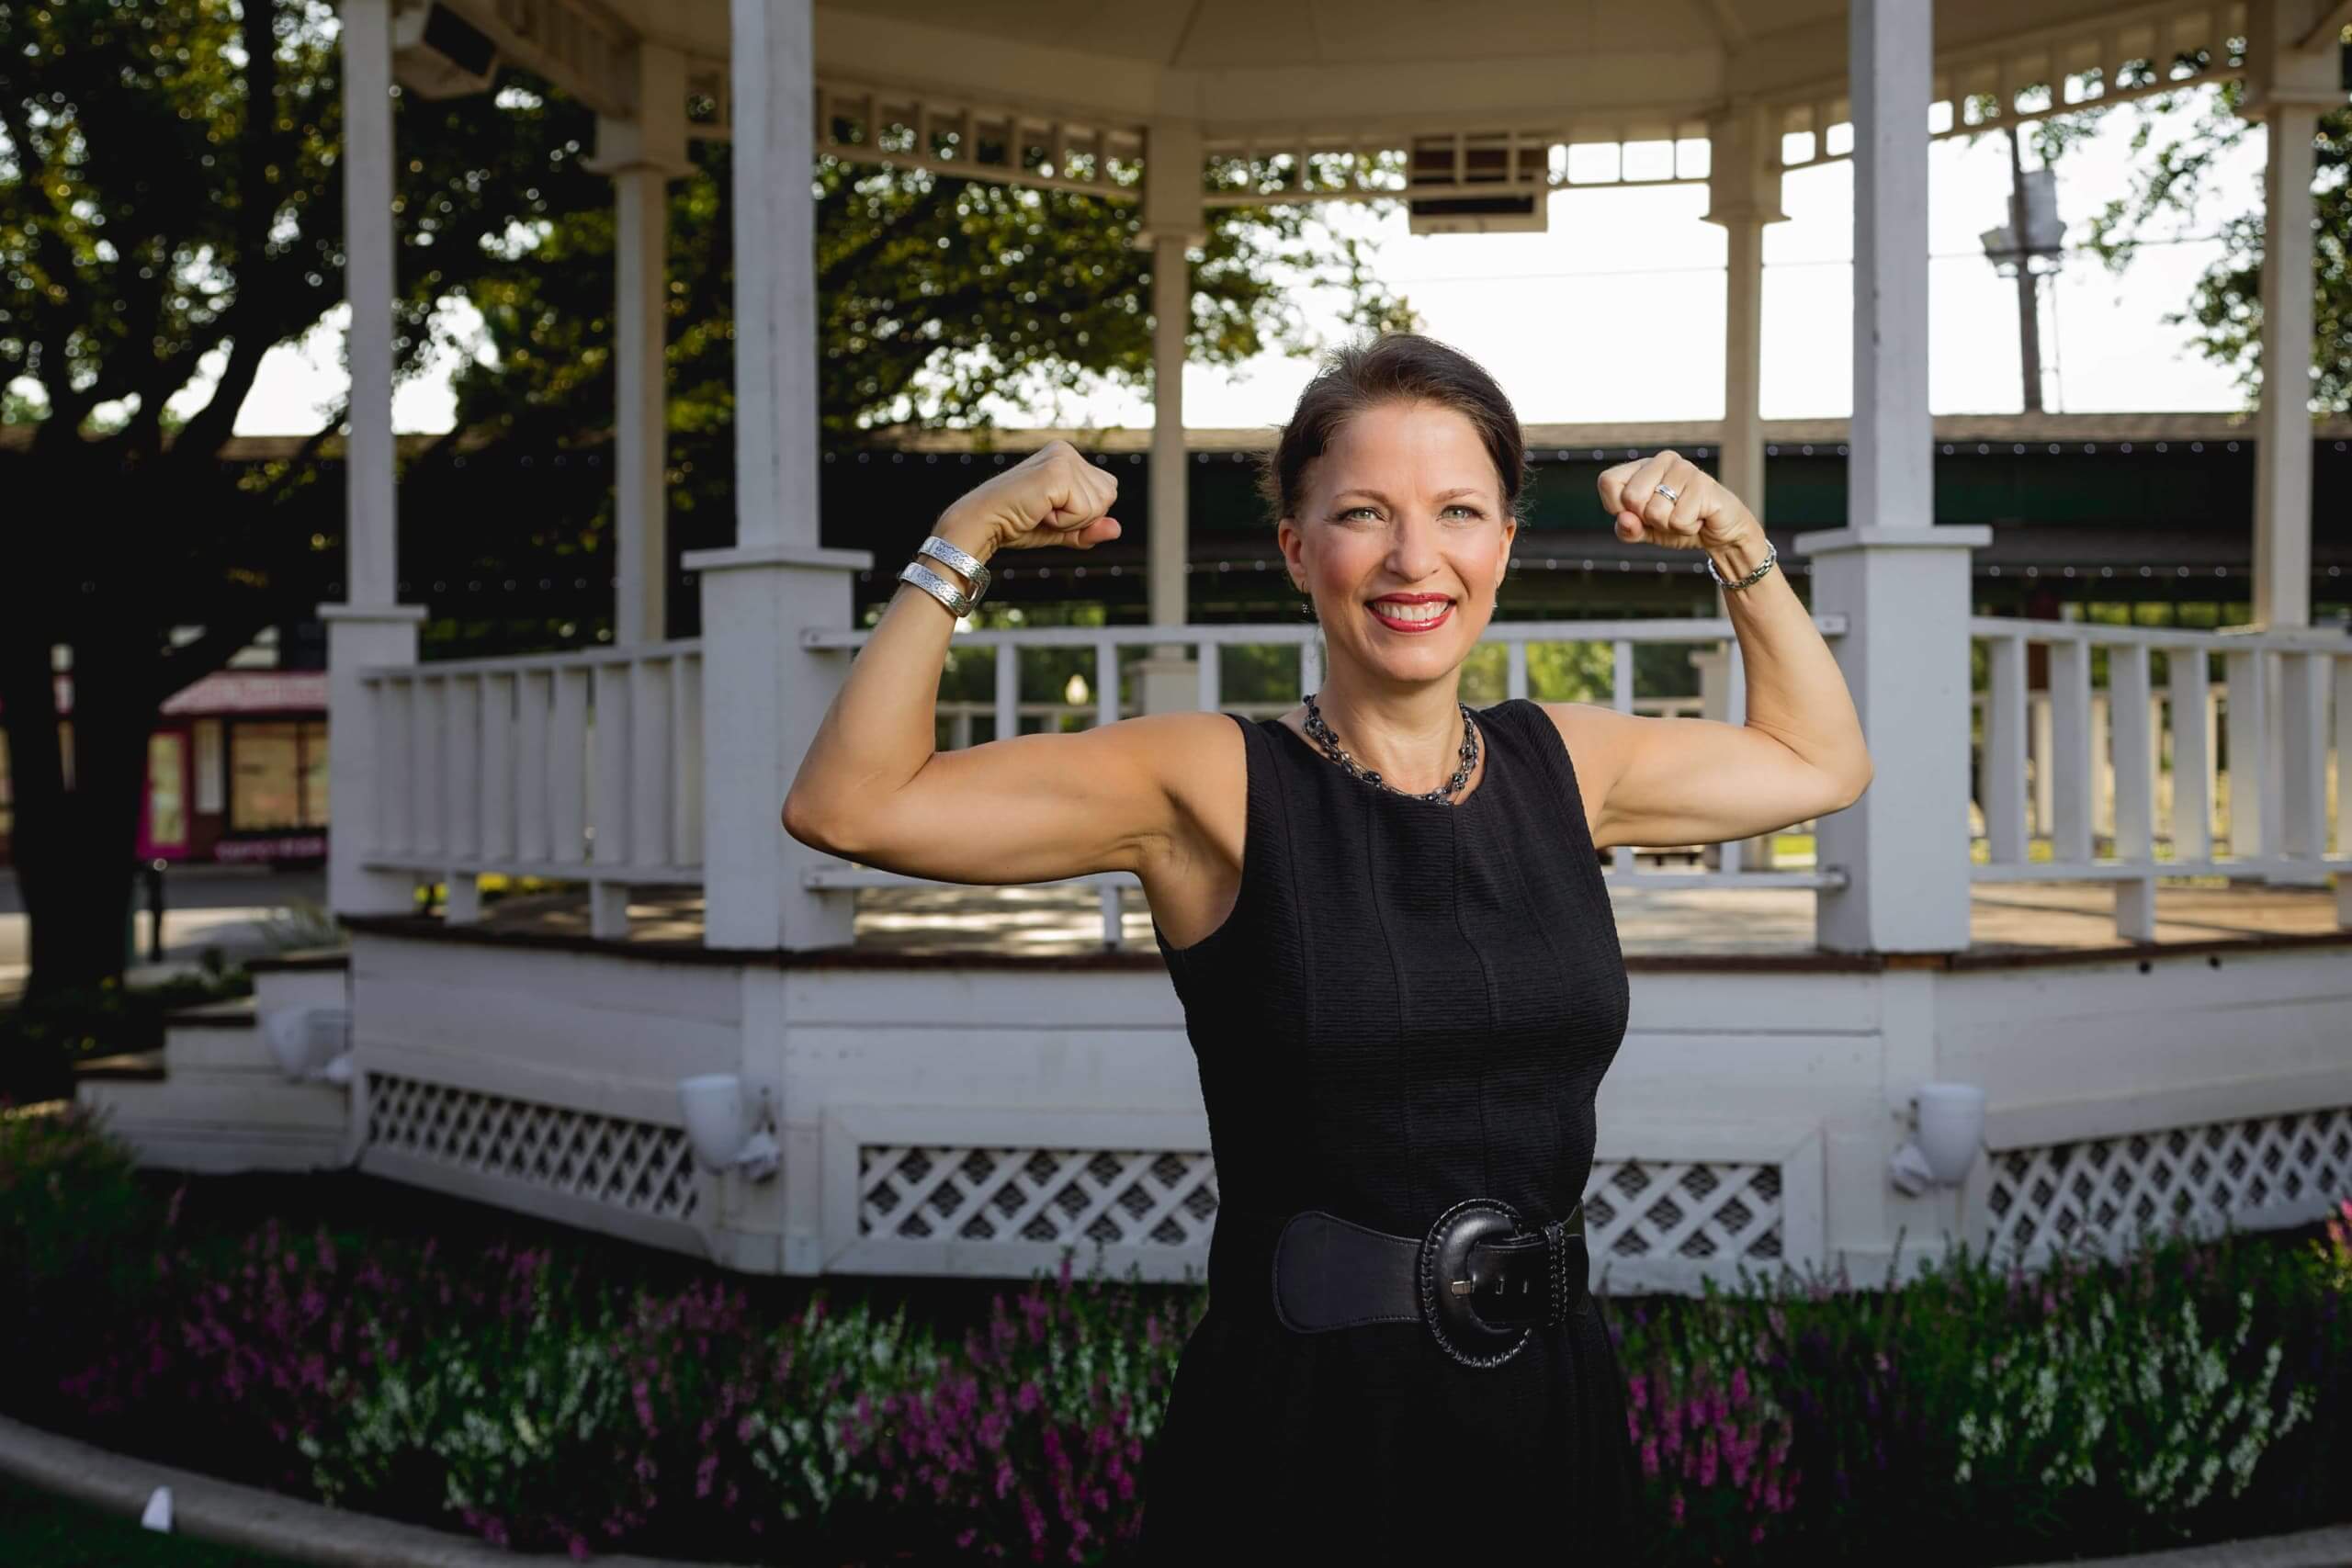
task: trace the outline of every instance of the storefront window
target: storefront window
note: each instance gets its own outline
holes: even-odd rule
[[[324,721],[241,721],[231,727],[230,828],[232,832],[266,832],[324,827],[327,821],[326,769],[326,726]]]
[[[184,850],[187,840],[185,790],[185,737],[175,732],[159,732],[149,737],[147,847],[155,851]]]

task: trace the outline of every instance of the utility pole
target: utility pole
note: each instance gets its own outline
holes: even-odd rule
[[[2012,175],[2010,214],[2011,231],[2022,238],[2017,269],[2024,412],[2032,413],[2042,412],[2042,388],[2038,302],[2038,277],[2028,264],[2030,236],[2018,126],[2013,119],[2006,129]]]
[[[2041,354],[2039,326],[2039,285],[2041,271],[2053,271],[2062,260],[2064,223],[2058,220],[2054,169],[2047,166],[2029,172],[2023,166],[2020,126],[2013,119],[2006,128],[2012,175],[2008,224],[1984,231],[1982,240],[1986,257],[2004,276],[2014,267],[2018,287],[2024,411],[2030,413],[2043,411]],[[2037,257],[2043,263],[2039,272],[2035,267]]]

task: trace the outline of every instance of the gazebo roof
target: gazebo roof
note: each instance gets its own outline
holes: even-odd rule
[[[1702,140],[1707,119],[1745,103],[1763,107],[1781,133],[1822,132],[1847,118],[1847,11],[1838,0],[861,0],[813,7],[814,75],[831,99],[948,121],[968,113],[1073,139],[1132,156],[1153,120],[1195,126],[1210,152],[1399,147],[1414,134],[1502,130],[1524,144]],[[2233,68],[2231,43],[2247,30],[2245,4],[2126,4],[2112,0],[1973,0],[1937,6],[1934,98],[1988,95],[2029,115],[2076,98],[2133,96]],[[728,0],[444,0],[496,39],[503,52],[624,118],[634,109],[627,54],[639,38],[683,52],[690,88],[706,99],[694,133],[726,135],[729,26]],[[1842,155],[1836,138],[1817,135],[1788,164]],[[2018,96],[2029,86],[2079,77],[2050,100]],[[2155,68],[2130,77],[2124,68],[2144,60]]]

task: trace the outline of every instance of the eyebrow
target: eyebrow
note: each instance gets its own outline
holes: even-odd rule
[[[1381,492],[1367,489],[1342,490],[1335,496],[1335,500],[1350,495],[1363,495],[1385,504],[1389,504],[1388,498]],[[1441,492],[1435,499],[1444,501],[1465,495],[1479,496],[1483,493],[1477,487],[1455,487]]]

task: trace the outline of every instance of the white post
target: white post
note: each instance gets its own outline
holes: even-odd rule
[[[637,117],[631,121],[598,117],[596,154],[584,166],[611,175],[615,182],[616,307],[614,327],[616,384],[615,640],[619,647],[638,647],[665,637],[667,592],[666,469],[667,183],[692,171],[685,150],[684,57],[674,48],[640,41],[635,61]]]
[[[1876,775],[1859,803],[1819,820],[1819,863],[1846,871],[1848,885],[1819,894],[1816,941],[1826,950],[1886,953],[1962,950],[1969,942],[1969,549],[1990,540],[1985,526],[1932,526],[1932,434],[1928,404],[1928,111],[1932,36],[1930,7],[1917,0],[1854,0],[1849,15],[1855,212],[1853,414],[1848,527],[1798,536],[1794,546],[1812,558],[1815,606],[1846,614],[1849,629],[1833,646],[1864,727]]]
[[[345,141],[345,295],[350,313],[346,347],[350,381],[346,459],[345,602],[320,606],[329,648],[330,787],[334,820],[330,831],[328,903],[338,913],[403,913],[414,908],[414,876],[367,871],[383,791],[397,786],[360,674],[365,666],[414,664],[423,608],[398,604],[396,490],[391,418],[393,231],[391,19],[389,0],[345,0],[341,15]]]
[[[2313,215],[2314,143],[2319,112],[2343,105],[2335,28],[2320,26],[2328,0],[2254,0],[2249,6],[2245,114],[2266,121],[2264,254],[2261,276],[2263,383],[2257,417],[2254,624],[2270,629],[2309,626],[2312,547],[2312,439],[2310,384],[2313,331]]]
[[[1191,312],[1190,248],[1206,243],[1205,215],[1202,201],[1203,140],[1196,123],[1157,119],[1149,125],[1144,227],[1136,243],[1152,251],[1154,433],[1151,453],[1148,581],[1150,621],[1157,626],[1182,625],[1189,619],[1187,581],[1189,459],[1184,440],[1182,386]],[[1132,664],[1139,711],[1148,713],[1200,708],[1199,670],[1185,645],[1156,645],[1148,657]]]
[[[803,869],[832,861],[792,839],[780,824],[783,797],[846,670],[848,655],[803,649],[799,628],[842,625],[849,612],[849,573],[874,565],[872,551],[821,548],[817,516],[818,428],[812,176],[811,0],[733,0],[730,10],[736,340],[737,545],[687,556],[684,568],[700,575],[704,633],[703,768],[707,944],[712,948],[767,950],[846,943],[853,936],[854,907],[848,896],[812,894],[802,886]]]
[[[1708,125],[1711,151],[1708,220],[1726,230],[1725,405],[1719,479],[1761,519],[1767,517],[1760,411],[1762,243],[1765,226],[1786,220],[1781,205],[1782,180],[1771,123],[1763,111],[1743,103]]]
[[[1719,480],[1769,525],[1760,409],[1763,229],[1786,219],[1781,206],[1781,176],[1771,120],[1754,106],[1739,102],[1728,114],[1710,122],[1710,205],[1705,219],[1726,229],[1724,416],[1718,469]],[[1735,723],[1730,697],[1732,644],[1701,657],[1702,695],[1711,701],[1706,716]],[[1771,866],[1773,834],[1763,834],[1734,845],[1708,846],[1706,863],[1732,870]],[[1716,614],[1729,614],[1719,586]]]

